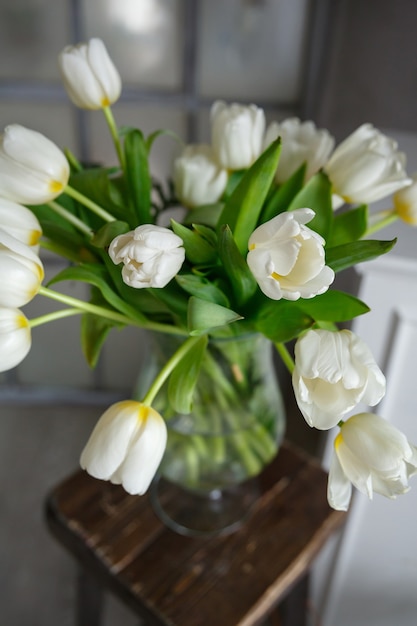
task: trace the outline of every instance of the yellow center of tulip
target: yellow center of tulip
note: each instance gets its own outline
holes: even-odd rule
[[[57,194],[61,193],[64,187],[63,183],[57,180],[51,180],[49,183],[49,189],[50,193]]]
[[[29,235],[28,241],[28,245],[33,246],[37,244],[42,234],[42,231],[36,230],[32,230]]]
[[[29,325],[29,323],[27,319],[24,315],[18,315],[16,318],[16,324],[17,328],[27,328]]]
[[[336,450],[338,449],[341,444],[342,444],[343,440],[342,432],[340,431],[336,437],[334,442],[334,446]]]

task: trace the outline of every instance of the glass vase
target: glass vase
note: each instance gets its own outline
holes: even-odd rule
[[[166,388],[160,391],[152,406],[166,419],[168,431],[167,447],[157,476],[151,488],[151,501],[156,512],[165,524],[179,533],[190,535],[230,532],[241,525],[259,495],[256,478],[277,454],[285,430],[285,416],[281,392],[274,365],[271,343],[260,334],[245,334],[236,336],[210,338],[207,350],[203,359],[193,399],[192,412],[186,415],[173,413],[169,406]],[[179,340],[173,336],[157,334],[152,336],[150,356],[147,360],[136,391],[139,397],[160,368],[179,346]]]

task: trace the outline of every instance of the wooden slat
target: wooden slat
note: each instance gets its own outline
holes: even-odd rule
[[[133,497],[125,493],[122,488],[93,479],[83,472],[78,472],[56,488],[47,500],[47,518],[51,531],[84,565],[150,623],[166,626],[205,626],[212,623],[221,626],[253,626],[260,623],[307,572],[314,557],[331,533],[343,522],[345,515],[329,508],[326,499],[327,474],[309,457],[286,443],[282,448],[274,462],[264,471],[259,480],[260,495],[243,527],[230,535],[207,538],[183,537],[166,528],[157,518],[151,508],[148,497]]]

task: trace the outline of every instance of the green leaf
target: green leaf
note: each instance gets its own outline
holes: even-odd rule
[[[232,233],[229,227],[226,225],[222,227],[219,237],[219,255],[228,278],[231,284],[234,296],[239,306],[246,302],[255,292],[257,288],[257,283],[247,264],[245,259],[240,252],[237,246]]]
[[[303,164],[291,177],[278,187],[276,187],[269,196],[262,211],[260,222],[264,223],[279,214],[286,211],[294,198],[300,191],[302,189],[305,176],[306,164]]]
[[[207,335],[203,335],[186,354],[173,371],[169,379],[168,388],[168,393],[169,401],[175,412],[182,414],[187,414],[191,412],[193,395],[198,378],[201,364],[206,348],[208,341]]]
[[[108,168],[92,167],[78,172],[71,176],[69,185],[89,198],[111,214],[117,219],[126,220],[127,214],[127,210],[119,191],[115,185],[115,181],[110,179],[111,174]],[[79,203],[74,202],[74,213],[82,217],[86,224],[96,230],[102,225],[102,220],[89,210]]]
[[[201,224],[193,223],[192,225],[194,230],[214,248],[217,249],[217,244],[218,240],[217,233],[211,228]]]
[[[333,227],[329,238],[326,243],[329,248],[359,240],[363,236],[367,229],[368,207],[366,204],[341,213],[335,214],[333,222]]]
[[[124,145],[126,164],[125,169],[131,216],[130,222],[133,228],[141,224],[147,224],[152,223],[151,208],[151,190],[152,186],[148,160],[148,149],[141,130],[135,129],[128,132],[125,138]]]
[[[132,319],[142,323],[146,323],[147,319],[138,309],[129,304],[114,291],[109,283],[107,273],[103,267],[95,264],[86,264],[83,265],[65,268],[51,279],[48,284],[49,285],[68,280],[73,280],[85,282],[98,288],[102,295],[105,301],[118,311]]]
[[[335,247],[330,248],[326,250],[326,264],[330,266],[335,272],[338,272],[352,266],[375,258],[390,251],[398,240],[394,239],[389,241],[368,240],[364,240],[353,242]]]
[[[113,327],[117,326],[121,327],[123,324],[117,324],[113,321],[109,320],[86,313],[81,317],[81,344],[84,355],[89,366],[93,368],[96,366],[101,350],[110,331]],[[93,288],[90,303],[101,306],[106,305],[101,295]]]
[[[219,202],[217,203],[207,205],[203,205],[197,208],[188,210],[182,223],[186,225],[197,224],[195,223],[206,225],[206,226],[215,228],[219,220],[219,218],[223,210],[224,204]]]
[[[96,232],[91,241],[92,245],[103,249],[108,247],[114,238],[121,234],[128,232],[130,228],[128,223],[120,220],[116,220],[106,224]]]
[[[229,303],[228,299],[224,293],[214,284],[203,277],[190,274],[176,275],[176,282],[189,294],[204,300],[218,304],[222,306],[228,307]]]
[[[370,308],[363,302],[355,297],[347,293],[334,290],[329,290],[323,294],[310,299],[301,300],[297,301],[297,306],[308,315],[318,321],[342,322],[350,320],[365,313],[369,312]]]
[[[257,312],[254,321],[255,327],[268,338],[276,342],[286,342],[298,337],[300,333],[314,325],[315,320],[298,306],[298,303],[286,300],[268,300],[264,304]]]
[[[319,233],[326,241],[331,231],[334,215],[332,205],[331,185],[329,179],[322,171],[313,176],[293,199],[288,208],[289,212],[301,208],[310,208],[316,213],[315,217],[308,223],[308,227]]]
[[[204,265],[212,263],[216,261],[217,257],[216,251],[210,243],[196,231],[189,228],[171,219],[172,229],[183,241],[187,259],[194,265]]]
[[[251,234],[256,227],[263,205],[273,181],[278,164],[281,148],[281,143],[279,138],[269,146],[246,172],[232,194],[228,199],[220,216],[218,226],[228,225],[233,233],[239,251],[243,254],[247,251],[247,243]]]
[[[198,335],[206,333],[215,328],[218,328],[234,322],[238,320],[243,319],[241,315],[230,309],[208,301],[193,296],[189,298],[188,315],[188,324],[190,335]]]

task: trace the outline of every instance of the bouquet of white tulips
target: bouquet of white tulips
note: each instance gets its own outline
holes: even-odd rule
[[[350,331],[337,326],[369,311],[367,305],[352,295],[331,288],[336,273],[389,252],[395,242],[366,238],[397,218],[417,224],[417,183],[405,173],[405,159],[394,142],[366,123],[336,147],[330,134],[311,123],[289,118],[266,129],[264,112],[259,107],[215,102],[211,110],[211,144],[185,146],[173,165],[172,194],[154,181],[149,168],[149,155],[162,130],[145,137],[138,128],[118,128],[110,107],[121,94],[121,79],[100,39],[63,50],[58,60],[68,94],[77,107],[103,110],[114,142],[118,166],[85,167],[69,150],[64,152],[38,132],[13,124],[5,129],[0,145],[0,371],[18,366],[30,350],[32,328],[72,315],[82,314],[81,341],[89,365],[95,365],[110,329],[129,325],[177,336],[181,341],[139,401],[129,400],[111,406],[100,419],[83,452],[80,463],[95,477],[121,483],[132,494],[146,491],[165,451],[166,421],[154,407],[155,397],[172,375],[176,383],[167,393],[173,412],[190,413],[193,393],[209,337],[254,332],[268,337],[291,372],[296,400],[308,425],[322,430],[340,426],[329,478],[329,504],[338,509],[348,509],[352,484],[370,497],[375,491],[391,498],[408,490],[408,477],[417,471],[417,451],[398,430],[370,412],[347,417],[360,402],[374,407],[385,394],[385,378],[364,342]],[[43,268],[38,251],[42,246],[68,260],[68,267],[43,286]],[[29,321],[20,309],[36,296],[61,301],[63,309]],[[92,295],[87,303],[54,290],[53,284],[67,280],[90,283]],[[393,195],[393,208],[380,213],[368,212],[368,204]],[[166,221],[173,206],[183,207],[183,219]],[[295,341],[294,357],[287,347]]]

